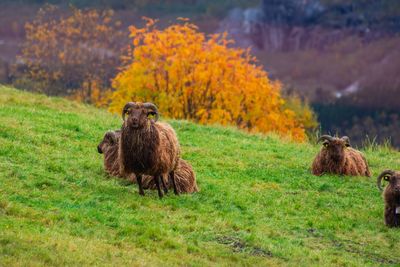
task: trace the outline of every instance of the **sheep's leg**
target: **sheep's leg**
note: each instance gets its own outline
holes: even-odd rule
[[[385,215],[384,213],[385,219],[385,224],[390,227],[395,227],[395,219],[396,213],[395,215],[395,210],[392,206],[388,206],[386,207],[385,208]]]
[[[142,184],[142,175],[138,175],[137,177],[137,181],[139,189],[139,194],[143,196],[145,195],[144,192]]]
[[[155,181],[158,192],[158,193],[160,200],[163,196],[163,194],[161,190],[160,184],[162,177],[161,175],[156,175],[158,176],[154,176]]]
[[[164,193],[167,194],[168,193],[168,189],[165,182],[164,177],[161,177],[162,187],[163,185]]]
[[[175,195],[179,195],[178,191],[176,186],[175,179],[174,171],[172,171],[171,173],[170,171],[169,178],[172,183]]]
[[[400,227],[400,214],[397,213],[397,207],[394,207],[394,226],[396,227]]]

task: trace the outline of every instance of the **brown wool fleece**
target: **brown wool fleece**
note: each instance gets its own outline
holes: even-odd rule
[[[148,121],[149,126],[139,129],[133,129],[124,123],[122,130],[119,151],[120,164],[122,174],[130,174],[141,175],[145,174],[153,176],[167,174],[175,170],[177,165],[180,154],[180,147],[175,132],[168,124],[151,121]]]
[[[121,131],[111,131],[106,133],[103,139],[98,146],[99,152],[104,153],[104,168],[107,173],[114,176],[125,178],[120,173],[120,168],[119,164],[118,155],[119,143],[121,135]],[[179,159],[177,169],[176,167],[175,173],[176,185],[179,193],[190,193],[199,192],[198,187],[196,181],[196,177],[192,167],[188,162],[182,159]],[[154,182],[153,177],[148,175],[144,175],[142,179],[143,187],[145,189],[156,189],[156,186]],[[164,175],[163,177],[164,181],[169,189],[172,189],[172,184],[168,181],[168,176]],[[137,184],[136,176],[132,173],[127,179]]]
[[[103,139],[98,146],[98,152],[103,154],[104,156],[104,168],[105,170],[108,174],[113,176],[122,177],[120,174],[120,168],[118,160],[118,146],[121,132],[119,131],[109,131],[104,135]]]
[[[186,161],[182,159],[179,159],[177,167],[175,171],[175,179],[177,188],[179,193],[193,193],[199,191],[196,180],[196,176],[191,165]],[[156,189],[156,186],[151,176],[145,175],[142,182],[145,189]],[[174,188],[168,179],[168,176],[164,175],[163,177],[164,181],[169,189]],[[136,184],[136,177],[134,181]]]
[[[377,184],[379,189],[382,190],[381,183],[382,179],[388,182],[388,184],[383,192],[383,196],[385,205],[384,214],[384,218],[385,224],[389,227],[400,227],[400,172],[391,170],[386,170],[379,175],[377,179]]]
[[[325,173],[343,175],[361,176],[365,176],[370,177],[371,175],[367,162],[365,158],[361,152],[357,150],[350,147],[348,138],[343,138],[331,137],[325,139],[324,145],[319,152],[315,158],[312,164],[312,173],[315,175],[320,176]]]
[[[157,186],[158,194],[161,199],[163,195],[161,188],[161,183],[164,175],[168,175],[173,184],[175,194],[179,193],[176,186],[174,172],[177,166],[180,153],[180,146],[175,132],[169,124],[157,122],[159,115],[157,107],[152,103],[141,103],[129,102],[124,107],[122,113],[123,123],[119,148],[120,173],[126,176],[134,174],[138,178],[139,194],[144,195],[142,180],[144,174],[152,176]],[[164,192],[167,192],[166,187],[163,182]],[[154,120],[148,116],[156,116]]]

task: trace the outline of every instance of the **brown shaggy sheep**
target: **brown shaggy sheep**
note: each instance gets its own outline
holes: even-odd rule
[[[371,175],[367,162],[363,155],[360,151],[356,150],[351,147],[349,138],[345,136],[341,138],[324,135],[319,138],[318,142],[323,141],[323,146],[315,158],[312,165],[312,173],[315,175],[320,176],[325,173],[344,175],[361,176],[365,176],[370,177]]]
[[[121,133],[120,131],[107,131],[102,140],[97,147],[98,151],[100,154],[104,154],[104,168],[109,175],[121,177],[120,173],[120,169],[118,159],[118,146],[119,140]]]
[[[120,129],[116,131],[109,131],[105,134],[103,139],[100,143],[97,148],[99,153],[104,155],[104,167],[107,173],[113,176],[124,178],[120,173],[120,168],[118,158],[118,154],[119,142],[121,133]],[[196,181],[196,177],[192,167],[189,163],[182,159],[179,159],[177,167],[175,171],[176,186],[179,193],[190,193],[199,192],[198,187]],[[143,175],[142,181],[143,189],[156,189],[156,186],[152,176],[147,175]],[[172,189],[172,184],[168,182],[168,176],[163,176],[163,180],[167,187],[167,188]],[[127,179],[134,183],[137,183],[136,177],[133,173]]]
[[[385,204],[384,218],[385,224],[389,227],[400,227],[400,172],[391,170],[386,170],[380,174],[377,179],[377,184],[378,188],[382,191],[381,182],[383,178],[388,184],[385,189],[383,193],[384,200]]]
[[[142,180],[142,175],[149,175],[153,177],[157,188],[159,197],[162,198],[163,194],[160,186],[163,181],[162,177],[168,174],[174,189],[174,193],[178,194],[176,185],[174,172],[178,164],[180,153],[180,146],[175,132],[169,124],[157,122],[159,114],[157,107],[151,103],[139,103],[129,102],[124,107],[122,112],[123,124],[121,131],[121,135],[119,151],[120,168],[121,172],[125,177],[133,173],[136,175],[139,188],[139,194],[144,195]],[[155,115],[155,120],[149,118],[148,115]],[[165,194],[167,192],[166,186],[164,187]]]

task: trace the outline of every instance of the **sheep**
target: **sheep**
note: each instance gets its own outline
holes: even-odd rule
[[[176,170],[175,172],[176,186],[179,193],[192,193],[197,192],[199,191],[196,180],[196,176],[191,165],[186,161],[182,159],[180,159]]]
[[[133,173],[126,177],[120,173],[120,164],[118,156],[119,142],[121,134],[120,129],[115,131],[107,131],[102,140],[97,147],[99,153],[104,155],[104,168],[109,175],[127,179],[128,180],[133,183],[136,183],[136,177]],[[146,189],[150,187],[150,184],[153,178],[150,176],[143,176],[143,188]],[[168,190],[164,180],[163,181],[164,190]]]
[[[121,137],[119,145],[119,153],[120,171],[122,175],[127,176],[133,173],[136,175],[140,195],[144,195],[142,180],[143,175],[152,175],[158,191],[159,198],[164,197],[160,187],[160,183],[164,183],[162,175],[168,175],[173,187],[175,194],[179,194],[176,186],[174,173],[179,161],[180,151],[179,143],[175,132],[169,124],[157,122],[159,115],[157,107],[152,103],[141,103],[129,102],[123,107],[122,114],[123,124],[121,130]],[[149,114],[155,116],[155,119],[149,118]],[[164,192],[167,193],[167,189],[164,185]]]
[[[377,186],[381,192],[382,190],[381,183],[382,179],[388,182],[388,184],[385,189],[383,193],[384,200],[385,204],[384,218],[385,224],[389,227],[400,227],[400,172],[391,170],[385,170],[378,176],[377,181]]]
[[[312,173],[317,176],[320,176],[325,173],[337,174],[341,175],[364,176],[370,177],[371,174],[366,160],[361,152],[352,148],[350,144],[350,139],[346,136],[341,137],[343,138],[333,137],[328,135],[324,135],[319,138],[318,142],[323,141],[323,146],[315,158],[312,164]]]
[[[107,173],[112,176],[123,178],[135,184],[136,180],[135,175],[129,175],[128,177],[124,177],[120,172],[120,166],[118,158],[119,142],[121,134],[120,129],[115,131],[110,131],[106,132],[102,140],[97,147],[98,153],[103,154],[104,156],[104,168]]]
[[[176,185],[178,193],[194,193],[199,191],[196,180],[196,176],[191,165],[186,161],[182,159],[179,159],[177,167],[175,171],[175,175]],[[143,179],[144,189],[148,188],[151,189],[156,189],[156,185],[154,183],[151,176],[143,176]],[[169,189],[173,186],[168,182],[168,176],[163,176],[164,181],[167,181],[166,184]]]
[[[118,131],[110,131],[106,132],[102,140],[97,147],[98,151],[98,153],[103,154],[104,154],[104,168],[109,175],[113,176],[122,177],[120,173],[120,168],[118,158],[119,138],[120,140],[121,131],[117,130]]]
[[[97,147],[99,153],[104,155],[104,167],[107,173],[113,176],[124,178],[134,183],[138,183],[137,182],[136,176],[133,174],[128,177],[123,177],[120,173],[120,169],[118,157],[119,139],[120,141],[121,131],[117,130],[118,131],[110,131],[106,132],[102,140]],[[175,173],[176,184],[178,193],[191,193],[198,192],[198,189],[196,181],[196,177],[192,167],[189,163],[182,159],[179,159],[177,167]],[[147,175],[143,175],[142,181],[143,189],[157,189],[155,184],[152,176]],[[163,181],[167,188],[173,188],[171,183],[168,184],[168,176],[163,175]]]

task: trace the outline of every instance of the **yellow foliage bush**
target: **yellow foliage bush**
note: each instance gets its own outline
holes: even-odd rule
[[[284,96],[285,100],[284,108],[289,109],[295,112],[296,116],[296,120],[300,122],[308,132],[310,134],[317,129],[319,125],[318,122],[317,117],[315,113],[311,108],[307,101],[301,99],[298,95],[294,94],[290,94],[292,95],[286,95]]]
[[[111,96],[110,110],[114,112],[120,112],[124,104],[129,101],[144,101],[155,102],[164,116],[182,119],[187,119],[204,124],[209,123],[218,123],[224,125],[235,125],[239,128],[248,130],[252,132],[274,132],[297,141],[302,141],[306,139],[305,129],[293,110],[284,107],[284,100],[280,94],[281,85],[277,82],[270,81],[267,74],[261,67],[256,65],[256,59],[250,55],[249,50],[230,47],[232,41],[227,38],[226,34],[216,34],[206,37],[203,33],[199,32],[196,26],[186,21],[170,26],[163,30],[156,29],[155,20],[147,19],[147,24],[142,28],[130,27],[130,35],[133,45],[124,58],[125,66],[113,81],[114,92]]]

